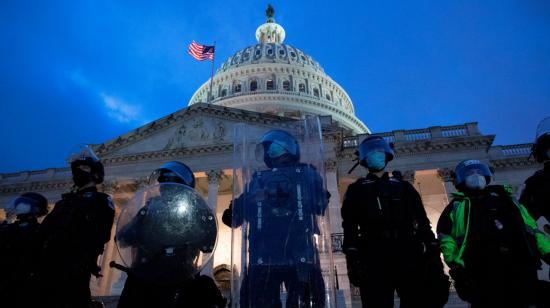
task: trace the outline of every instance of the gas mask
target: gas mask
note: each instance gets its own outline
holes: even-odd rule
[[[486,186],[486,180],[485,176],[478,174],[471,174],[465,178],[465,186],[470,189],[473,190],[483,190]]]
[[[366,157],[366,162],[369,169],[373,171],[380,171],[384,169],[386,164],[386,153],[381,151],[373,151],[369,153],[368,153]]]

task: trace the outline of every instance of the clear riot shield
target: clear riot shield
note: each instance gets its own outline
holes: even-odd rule
[[[550,117],[548,117],[544,119],[537,125],[536,137],[535,140],[545,134],[550,133]]]
[[[173,183],[163,183],[149,186],[135,193],[134,197],[129,201],[120,215],[117,226],[116,241],[121,258],[130,275],[149,283],[169,286],[180,283],[192,277],[201,270],[211,256],[215,246],[217,237],[217,224],[215,216],[203,198],[193,189],[181,184]]]
[[[262,308],[267,307],[335,307],[335,289],[328,208],[328,193],[325,186],[322,137],[319,120],[315,117],[286,123],[277,129],[241,124],[235,126],[233,199],[231,204],[232,218],[232,307]]]

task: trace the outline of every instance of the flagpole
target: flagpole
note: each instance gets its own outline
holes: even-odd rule
[[[214,70],[215,54],[215,46],[216,42],[214,41],[213,47],[214,46],[213,58],[211,62],[212,62],[211,75],[210,83],[209,96],[209,102],[210,104],[213,99],[212,95],[212,91],[213,79],[214,74]]]

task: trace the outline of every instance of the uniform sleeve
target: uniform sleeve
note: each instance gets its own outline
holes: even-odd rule
[[[519,203],[525,206],[532,218],[536,220],[540,219],[541,214],[541,210],[538,206],[535,201],[534,194],[534,186],[535,184],[533,178],[530,178],[525,181],[525,185],[520,197]]]
[[[241,195],[236,199],[231,201],[228,209],[224,210],[222,217],[222,220],[225,225],[229,227],[238,227],[242,225],[243,221],[242,213],[243,207],[243,195]]]
[[[438,221],[437,225],[437,229],[438,239],[440,244],[440,248],[444,258],[446,264],[449,265],[454,262],[464,265],[460,260],[456,261],[459,254],[459,248],[455,239],[452,234],[453,227],[453,223],[451,215],[453,204],[453,200],[444,210],[441,215]]]
[[[543,232],[539,230],[535,220],[532,218],[527,210],[522,204],[518,204],[518,207],[521,213],[524,222],[527,229],[528,233],[535,237],[536,242],[538,250],[541,255],[545,255],[550,253],[550,242],[546,238]]]
[[[104,245],[106,243],[111,239],[111,231],[115,215],[114,206],[111,197],[105,194],[101,194],[97,199],[97,203],[93,207],[94,211],[87,220],[89,230],[88,235],[88,240],[90,244],[90,248],[92,249],[91,253],[96,256],[102,254]]]
[[[358,216],[355,209],[358,205],[357,203],[356,188],[354,183],[349,186],[344,196],[343,202],[341,210],[342,221],[342,225],[344,233],[343,248],[342,246],[344,252],[351,249],[359,249],[359,223]]]
[[[415,220],[418,224],[418,234],[420,239],[426,243],[435,241],[435,237],[431,228],[431,224],[428,218],[420,196],[416,190],[409,182],[403,181],[406,188],[407,193],[406,197],[409,202],[409,204],[412,208]]]

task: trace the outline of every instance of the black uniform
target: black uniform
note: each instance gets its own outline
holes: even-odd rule
[[[103,253],[104,244],[109,241],[115,212],[110,196],[100,192],[93,186],[74,193],[68,193],[63,195],[61,200],[57,202],[53,210],[44,220],[40,228],[40,234],[44,242],[43,247],[40,274],[42,296],[48,306],[57,307],[87,307],[91,297],[89,283],[92,274],[98,275],[100,269],[97,265],[97,257]]]
[[[385,172],[380,178],[372,173],[349,186],[345,195],[342,210],[344,237],[343,249],[346,254],[348,265],[348,274],[352,283],[360,287],[363,307],[393,307],[395,289],[401,298],[401,307],[441,307],[446,303],[448,294],[448,280],[444,275],[436,241],[420,197],[412,185],[405,181],[389,177]],[[434,289],[429,290],[430,283],[434,283]],[[433,276],[439,281],[434,282]]]
[[[178,285],[164,286],[154,282],[147,282],[141,279],[136,278],[130,273],[125,283],[124,290],[120,297],[117,308],[150,307],[177,308],[196,308],[220,308],[225,307],[226,301],[212,278],[204,275],[198,275],[194,278]]]
[[[550,222],[550,162],[546,162],[543,170],[539,170],[525,181],[525,187],[520,198],[520,203],[524,205],[528,210],[531,216],[536,220],[542,216]]]
[[[37,289],[36,276],[36,269],[40,248],[40,243],[37,230],[38,231],[39,223],[35,217],[30,217],[26,219],[18,220],[13,223],[0,225],[0,263],[2,275],[0,275],[0,302],[3,307],[32,307],[38,304],[37,296],[29,296],[29,292]]]
[[[298,307],[300,303],[307,302],[306,307],[324,307],[325,303],[323,277],[318,263],[319,254],[315,246],[314,235],[320,233],[315,216],[323,216],[327,206],[327,193],[324,189],[321,176],[312,165],[301,163],[255,172],[246,192],[239,196],[231,206],[223,214],[222,221],[227,225],[234,228],[242,225],[245,221],[250,224],[248,241],[249,263],[241,289],[241,307],[280,307],[280,288],[283,283],[288,291],[286,307]],[[261,197],[257,198],[258,193]]]
[[[537,270],[540,265],[539,256],[535,237],[527,230],[519,208],[502,186],[492,185],[483,190],[457,194],[443,212],[438,222],[437,231],[440,237],[453,234],[453,229],[458,222],[453,222],[453,211],[465,201],[464,227],[468,230],[465,239],[458,239],[459,243],[465,246],[462,256],[464,266],[460,268],[460,276],[454,277],[457,290],[462,297],[472,303],[473,307],[527,307],[527,303],[535,303],[535,296],[534,291],[537,285]],[[471,203],[468,207],[467,197]]]

